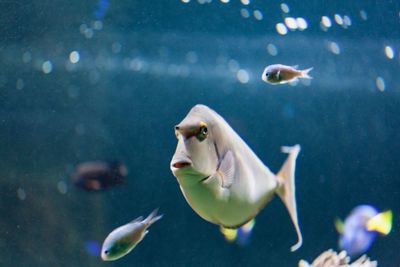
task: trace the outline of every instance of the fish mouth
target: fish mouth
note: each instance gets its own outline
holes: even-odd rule
[[[193,163],[186,161],[178,161],[180,162],[176,162],[172,164],[172,168],[173,167],[177,169],[179,169],[193,165],[191,164]]]

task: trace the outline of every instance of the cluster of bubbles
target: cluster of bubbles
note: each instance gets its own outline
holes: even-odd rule
[[[74,70],[75,66],[80,60],[80,56],[79,52],[74,50],[75,51],[70,52],[68,58],[68,59],[66,62],[66,68],[69,72],[70,71]],[[53,64],[51,60],[45,60],[41,65],[41,69],[44,74],[50,74],[53,70]]]
[[[251,9],[244,7],[240,9],[240,13],[242,17],[246,19],[252,17],[253,15],[254,19],[255,19],[259,21],[263,20],[264,17],[262,11],[258,9],[256,9],[252,11]],[[209,4],[213,2],[212,0],[197,0],[197,3],[200,4]],[[251,1],[249,0],[240,0],[241,4],[245,6],[249,6],[251,3]],[[230,0],[219,0],[220,3],[226,4],[230,3]],[[191,2],[191,0],[181,0],[182,2],[186,4]]]
[[[250,11],[246,8],[242,8],[240,11],[241,16],[246,19],[251,17],[251,11]],[[261,20],[263,19],[263,15],[261,11],[257,9],[253,11],[252,14],[255,19],[260,21]]]
[[[396,54],[395,50],[392,46],[386,45],[383,50],[385,55],[387,59],[392,60],[394,59]],[[378,90],[382,92],[385,91],[386,87],[386,83],[383,77],[379,76],[376,79],[375,83]],[[400,52],[399,54],[399,60],[400,58]]]
[[[284,22],[280,22],[275,25],[276,30],[278,34],[282,35],[286,35],[289,31],[294,31],[298,30],[303,31],[307,29],[308,27],[308,23],[306,19],[302,17],[296,17],[298,18],[288,16],[286,15],[290,13],[290,9],[289,5],[285,3],[281,3],[280,7],[282,12],[284,13],[285,19],[284,17]]]
[[[192,74],[200,76],[206,76],[210,74],[205,69],[210,67],[214,70],[213,75],[219,77],[233,77],[239,82],[245,84],[251,81],[251,72],[239,66],[239,63],[233,59],[227,59],[225,63],[217,64],[217,66],[205,66],[198,64],[198,54],[192,50],[186,53],[186,61],[181,63],[169,63],[157,60],[147,59],[140,57],[116,59],[101,55],[94,58],[93,62],[85,65],[90,67],[88,74],[89,80],[94,85],[100,78],[99,70],[111,71],[121,67],[128,71],[138,72],[143,74],[146,73],[153,75],[166,75],[174,77],[187,77]],[[287,3],[281,3],[280,8],[283,15],[283,22],[279,22],[275,26],[277,33],[281,35],[286,35],[289,31],[305,31],[309,26],[306,18],[290,16],[291,9]],[[342,28],[346,29],[352,25],[352,20],[349,15],[334,14],[333,16],[325,15],[321,17],[319,25],[323,31],[328,31],[335,23]],[[22,54],[22,62],[27,63],[34,62],[34,67],[46,75],[52,73],[56,67],[54,62],[49,59],[41,59],[33,60],[31,52],[27,51]],[[85,38],[90,39],[94,36],[95,32],[103,29],[102,16],[97,16],[97,19],[88,24],[84,23],[79,26],[79,31]],[[243,18],[249,18],[252,16],[257,20],[263,20],[263,13],[257,9],[253,10],[250,8],[251,0],[240,0],[241,6],[240,13]],[[68,56],[65,60],[65,69],[68,71],[75,71],[81,64],[82,58],[81,54],[77,49],[69,52]],[[328,51],[337,56],[343,52],[339,43],[331,40],[325,40],[325,46]],[[385,44],[383,50],[386,58],[391,60],[396,58],[396,52],[393,46]],[[277,46],[271,42],[266,45],[266,52],[271,56],[277,56],[279,52]],[[122,44],[116,41],[111,44],[111,52],[118,55],[122,50]],[[376,86],[381,91],[385,91],[385,80],[380,76],[376,78]],[[15,83],[16,89],[20,90],[27,86],[22,78],[18,78]],[[201,4],[213,3],[212,0],[180,0],[184,3],[195,2]],[[359,13],[361,20],[367,20],[368,16],[365,10],[361,10]],[[106,0],[99,0],[103,7],[103,11],[107,9],[108,5]],[[230,0],[214,0],[226,4],[230,3]],[[75,97],[77,90],[71,90],[71,95]],[[3,82],[0,78],[0,87]]]
[[[308,28],[308,23],[305,18],[299,17],[296,18],[292,17],[287,17],[284,19],[284,23],[277,23],[276,26],[276,31],[281,35],[286,35],[288,32],[288,30],[293,31],[298,30],[303,31]]]
[[[345,29],[346,29],[352,25],[352,21],[350,17],[351,16],[345,15],[343,16],[339,14],[335,14],[333,17],[333,21],[338,25]],[[320,26],[323,31],[328,31],[333,25],[332,19],[328,16],[324,15],[323,17],[322,15],[320,22]]]
[[[99,31],[103,29],[103,22],[99,20],[95,20],[89,25],[85,23],[81,24],[79,28],[80,33],[88,39],[92,39],[95,34],[95,31]]]

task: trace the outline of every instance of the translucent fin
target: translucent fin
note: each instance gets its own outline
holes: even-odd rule
[[[336,229],[339,234],[342,234],[343,233],[344,223],[341,219],[337,218],[336,217],[334,224]]]
[[[252,231],[255,225],[255,220],[254,218],[239,228],[243,231],[246,232],[247,232],[247,233]]]
[[[236,240],[237,236],[238,229],[231,229],[225,228],[221,226],[220,227],[220,231],[223,235],[225,239],[229,242],[234,242]]]
[[[227,151],[222,160],[218,170],[222,177],[222,187],[227,188],[228,188],[232,185],[234,181],[235,169],[235,163],[233,154],[230,150],[228,151]]]
[[[143,216],[141,216],[131,221],[130,223],[140,222],[143,221]]]
[[[298,69],[299,65],[292,65],[291,67],[295,69]]]
[[[312,78],[308,73],[314,68],[312,67],[304,70],[301,70],[301,76],[299,77],[307,79],[312,79]]]
[[[290,248],[292,252],[296,250],[301,247],[302,243],[302,236],[299,225],[297,215],[297,210],[295,196],[295,171],[296,159],[301,149],[300,145],[296,145],[291,147],[282,147],[281,150],[284,153],[288,153],[289,155],[286,160],[281,169],[277,175],[278,180],[281,182],[281,186],[277,189],[277,193],[285,205],[288,211],[296,231],[298,238],[298,242]]]
[[[382,212],[368,220],[366,227],[368,231],[375,231],[381,234],[386,235],[390,233],[392,226],[392,221],[393,215],[391,210],[383,212]]]
[[[158,215],[157,217],[158,208],[154,210],[153,211],[144,221],[146,224],[150,225],[157,221],[163,217],[163,215]]]

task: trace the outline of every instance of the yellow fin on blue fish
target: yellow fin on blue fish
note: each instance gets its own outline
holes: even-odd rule
[[[390,233],[392,226],[392,221],[393,215],[391,210],[387,210],[389,211],[382,212],[378,214],[367,221],[366,228],[369,231],[375,231],[381,234],[386,235]]]
[[[340,218],[336,218],[335,221],[335,223],[334,224],[336,229],[339,234],[342,234],[343,233],[344,223]]]

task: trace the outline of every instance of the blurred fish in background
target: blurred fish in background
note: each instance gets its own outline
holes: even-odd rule
[[[84,243],[84,245],[85,251],[90,255],[94,257],[99,257],[101,253],[101,245],[98,241],[90,240],[89,240]]]
[[[352,257],[360,255],[367,251],[375,240],[377,233],[384,235],[388,235],[390,233],[392,226],[392,219],[393,215],[391,210],[379,213],[377,209],[369,205],[361,205],[354,208],[344,222],[339,219],[335,220],[335,226],[338,232],[340,233],[339,244],[340,249],[344,250]]]
[[[231,229],[222,227],[221,225],[220,230],[220,231],[228,242],[232,243],[234,242],[240,246],[245,246],[249,244],[253,229],[254,229],[255,223],[255,219],[253,219],[241,227],[236,229]]]
[[[119,161],[90,161],[78,164],[75,170],[71,176],[71,180],[73,184],[87,191],[98,191],[110,188],[119,185],[123,184],[125,182],[125,178],[128,173],[127,168],[125,164]]]
[[[109,8],[110,4],[108,0],[99,0],[97,3],[95,11],[95,15],[96,19],[100,20],[103,19],[106,14],[106,13]]]

